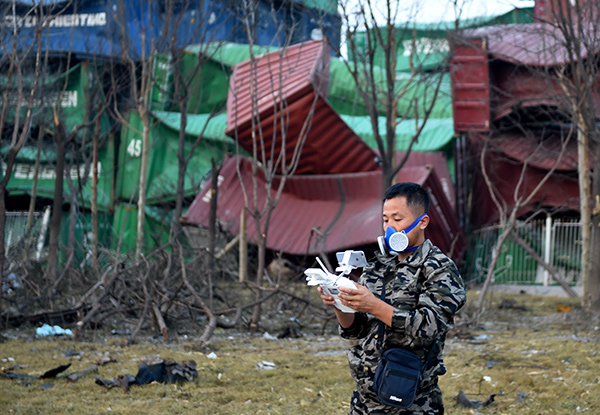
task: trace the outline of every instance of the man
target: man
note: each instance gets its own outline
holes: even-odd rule
[[[442,357],[445,335],[453,326],[454,315],[466,303],[466,293],[462,279],[454,263],[426,238],[424,234],[430,220],[428,213],[430,201],[427,191],[416,183],[399,183],[390,187],[384,194],[382,214],[385,240],[380,242],[380,251],[376,252],[376,260],[365,267],[355,289],[340,288],[339,298],[343,304],[357,311],[356,313],[345,313],[335,308],[336,315],[340,325],[341,336],[354,341],[348,355],[352,375],[357,384],[351,400],[351,414],[406,414],[441,415],[444,411],[442,396],[438,383],[438,377],[446,372]],[[420,357],[426,365],[413,405],[406,410],[383,404],[372,388],[374,375],[379,363],[378,334],[379,320],[385,324],[382,351],[390,347],[399,347],[412,351]],[[320,293],[324,304],[334,306],[333,297]],[[385,300],[379,298],[385,281]]]

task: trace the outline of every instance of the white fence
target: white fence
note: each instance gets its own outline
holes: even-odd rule
[[[554,220],[548,216],[546,220],[518,223],[516,231],[536,252],[542,258],[556,270],[558,274],[572,285],[580,285],[581,257],[581,234],[579,220]],[[507,240],[502,248],[495,269],[493,282],[505,284],[524,284],[556,285],[547,271],[527,252],[514,242]],[[463,277],[467,282],[478,283],[485,280],[492,258],[493,249],[500,232],[499,227],[493,226],[472,232],[466,257],[461,269]]]
[[[27,231],[29,216],[29,212],[6,212],[5,231],[5,248],[7,252],[11,249],[19,245],[27,235]],[[30,234],[30,243],[36,245],[36,258],[39,259],[43,248],[51,209],[47,208],[45,212],[37,212],[33,213]]]

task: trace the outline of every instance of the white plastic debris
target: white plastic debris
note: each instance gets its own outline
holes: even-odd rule
[[[265,339],[270,340],[277,340],[277,337],[276,337],[272,335],[267,332],[265,332],[262,337]]]
[[[217,355],[213,352],[209,353],[209,355],[208,353],[207,358],[212,359],[217,359]]]
[[[265,361],[260,361],[256,366],[257,369],[265,370],[269,370],[276,369],[277,367],[273,362]]]
[[[72,330],[68,329],[64,329],[57,325],[51,326],[45,323],[44,325],[36,329],[36,336],[51,336],[62,335],[73,336]]]

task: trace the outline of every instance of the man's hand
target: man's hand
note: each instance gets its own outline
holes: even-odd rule
[[[323,304],[330,306],[335,306],[335,302],[333,296],[327,295],[323,293],[323,290],[321,286],[317,287],[318,290],[321,295],[320,296],[323,302]]]
[[[339,297],[343,305],[345,305],[355,310],[365,313],[373,314],[373,310],[378,306],[379,299],[375,297],[373,293],[364,286],[356,284],[357,289],[353,289],[342,287],[340,287],[340,292]]]
[[[321,294],[321,298],[324,304],[330,306],[334,307],[334,310],[339,323],[343,328],[347,328],[351,326],[353,322],[355,317],[355,313],[345,313],[340,310],[335,306],[335,302],[333,296],[327,295],[323,293],[322,287],[318,286],[318,290]]]
[[[341,287],[339,296],[341,303],[355,310],[373,315],[387,325],[391,327],[393,314],[393,307],[375,296],[371,291],[364,286],[356,284],[356,289]]]

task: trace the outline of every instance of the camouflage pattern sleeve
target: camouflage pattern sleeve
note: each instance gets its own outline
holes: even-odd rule
[[[355,314],[355,318],[351,326],[346,328],[339,326],[340,332],[341,337],[347,339],[358,339],[363,337],[367,335],[368,331],[368,326],[367,324],[368,320],[368,316],[364,313],[358,312]]]

